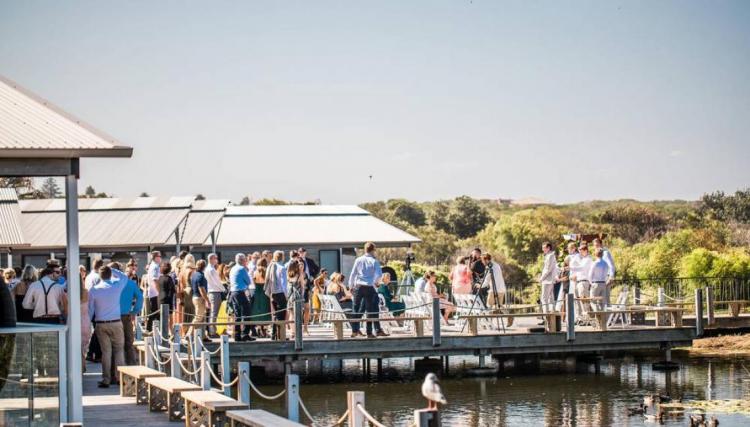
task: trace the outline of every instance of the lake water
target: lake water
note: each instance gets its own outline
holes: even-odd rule
[[[490,378],[472,378],[464,376],[466,368],[476,366],[477,358],[452,357],[449,376],[440,380],[449,404],[440,411],[445,426],[654,426],[641,416],[628,416],[627,408],[635,407],[646,394],[657,392],[684,399],[746,399],[750,398],[750,364],[750,359],[710,358],[675,358],[681,369],[668,373],[653,371],[651,363],[658,359],[646,357],[602,360],[597,374],[593,365],[578,364],[571,372],[564,373],[559,369],[546,369],[536,374],[518,374],[509,372]],[[422,376],[414,375],[410,359],[394,359],[383,362],[384,378],[363,382],[360,361],[346,361],[342,377],[338,375],[338,369],[324,370],[323,375],[305,381],[301,387],[302,399],[319,425],[332,425],[346,410],[346,392],[350,390],[365,391],[367,411],[387,426],[408,426],[412,423],[414,409],[426,407],[426,403],[420,392]],[[721,426],[750,426],[750,415],[717,413]],[[281,414],[283,410],[278,401],[269,404],[252,393],[253,406]],[[686,426],[687,418],[665,418],[664,426]],[[278,391],[280,385],[264,385],[260,390],[268,393]],[[372,367],[374,379],[375,363],[373,359]]]

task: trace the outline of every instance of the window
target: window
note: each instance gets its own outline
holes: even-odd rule
[[[340,272],[339,257],[339,250],[320,250],[319,253],[320,265],[321,269],[324,268],[329,272],[329,276],[334,272]]]

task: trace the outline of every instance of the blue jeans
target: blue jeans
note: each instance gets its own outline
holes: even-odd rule
[[[362,314],[367,313],[367,318],[374,319],[378,319],[379,305],[379,300],[377,292],[373,286],[361,285],[356,285],[353,289],[353,318],[358,319],[362,317]],[[375,323],[375,331],[381,331],[380,322],[367,322],[366,327],[367,335],[372,334],[373,323]],[[355,333],[360,331],[360,322],[352,322],[352,331]]]

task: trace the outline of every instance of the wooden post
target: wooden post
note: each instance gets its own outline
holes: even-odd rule
[[[200,374],[201,382],[201,386],[203,390],[211,390],[211,376],[209,371],[210,367],[210,353],[207,351],[201,351],[201,370]]]
[[[361,404],[364,408],[365,404],[365,393],[362,391],[348,391],[347,394],[348,420],[348,427],[366,427],[366,418],[357,408],[357,404]]]
[[[227,383],[231,382],[231,369],[230,362],[229,343],[229,339],[228,335],[221,335],[221,362],[222,382]],[[224,393],[227,397],[231,397],[231,387],[228,386],[223,388]]]
[[[286,402],[287,418],[292,421],[299,422],[299,377],[295,374],[288,374],[285,376],[286,390]]]
[[[239,376],[238,385],[238,400],[248,405],[252,404],[251,403],[250,398],[250,385],[248,380],[250,377],[250,362],[238,362],[238,378]]]
[[[160,304],[160,330],[163,335],[168,336],[169,326],[169,304]]]
[[[436,347],[441,345],[441,331],[440,329],[441,325],[440,318],[441,320],[440,305],[440,298],[433,298],[432,305],[432,330],[433,346]]]
[[[706,291],[706,301],[707,321],[707,325],[711,326],[715,324],[715,318],[714,295],[714,291],[713,287],[705,287]]]
[[[695,289],[695,316],[696,336],[699,337],[703,335],[703,298],[702,289]]]
[[[180,363],[178,359],[179,358],[180,346],[178,343],[170,343],[170,355],[171,359],[170,366],[170,375],[175,378],[182,379]]]
[[[136,315],[135,320],[135,340],[138,341],[142,341],[143,339],[143,332],[141,326],[141,317]]]
[[[294,319],[295,333],[295,343],[294,347],[296,351],[302,350],[303,348],[303,300],[299,299],[295,301]]]
[[[173,333],[172,338],[172,342],[178,345],[178,352],[181,351],[181,345],[180,326],[178,325],[174,325]]]
[[[192,349],[193,355],[196,360],[200,357],[201,351],[202,337],[200,329],[194,329],[192,337]]]
[[[664,288],[660,287],[659,289],[658,287],[657,302],[657,306],[662,307],[664,307],[666,298],[665,297]]]
[[[566,337],[567,341],[575,341],[575,310],[574,306],[575,302],[575,298],[574,294],[568,293],[566,297],[566,322],[567,320]]]
[[[146,366],[149,368],[154,369],[155,362],[152,357],[151,350],[153,347],[153,342],[154,338],[149,336],[150,337],[145,337],[144,347],[145,355]]]
[[[420,409],[414,411],[414,421],[413,425],[417,427],[441,427],[440,415],[438,410],[428,409]]]
[[[162,334],[159,328],[159,322],[155,320],[152,323],[152,336],[154,340],[155,347],[160,346],[161,346],[161,340],[162,342],[161,335]]]

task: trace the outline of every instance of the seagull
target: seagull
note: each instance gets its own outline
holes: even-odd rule
[[[438,409],[438,403],[445,405],[447,401],[441,390],[437,376],[433,373],[428,373],[421,387],[422,394],[428,401],[428,409]]]

